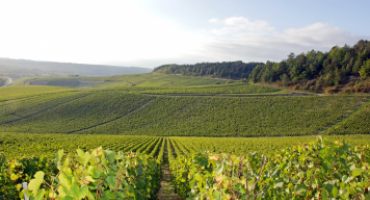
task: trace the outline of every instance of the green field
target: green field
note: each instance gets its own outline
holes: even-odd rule
[[[158,175],[158,171],[163,169],[163,173],[173,177],[161,187],[175,189],[182,198],[194,198],[188,194],[192,179],[184,176],[183,166],[193,170],[204,169],[189,164],[186,160],[195,160],[191,163],[213,162],[214,157],[225,159],[228,167],[232,166],[230,159],[242,158],[256,160],[252,155],[269,156],[269,160],[277,159],[281,152],[295,152],[294,148],[315,140],[319,134],[329,141],[347,141],[351,146],[368,145],[370,140],[370,106],[369,95],[333,95],[319,96],[308,93],[299,94],[273,87],[247,83],[242,81],[172,75],[140,74],[102,77],[48,77],[21,79],[14,85],[0,89],[0,157],[5,155],[0,172],[0,186],[7,190],[0,190],[0,197],[10,198],[15,196],[1,196],[3,191],[14,191],[16,184],[10,180],[7,174],[16,173],[28,181],[33,178],[27,175],[31,166],[29,162],[41,159],[43,164],[35,168],[54,176],[47,166],[57,166],[54,159],[59,149],[64,149],[64,155],[75,154],[77,148],[86,151],[100,147],[117,152],[117,158],[124,155],[118,151],[126,152],[125,156],[131,159],[137,155],[128,152],[133,152],[146,154],[144,166],[152,169],[150,173]],[[369,164],[357,165],[362,171],[342,171],[346,176],[356,172],[358,185],[352,187],[360,188],[366,182],[368,177],[363,169]],[[21,85],[28,81],[36,81],[64,85],[69,85],[68,80],[73,80],[69,87]],[[219,180],[212,170],[218,170],[211,168],[212,176],[204,171],[198,171],[198,180]],[[367,163],[368,147],[347,148],[351,155],[361,149],[365,155],[359,163]],[[334,191],[328,193],[329,198],[341,195],[345,199],[359,193],[355,188],[346,196]],[[150,197],[155,198],[160,180],[157,176]],[[22,163],[23,168],[13,169],[14,163]],[[225,171],[226,177],[234,177],[236,174],[228,174],[230,169]],[[309,160],[316,159],[316,154],[311,152]],[[284,178],[295,178],[295,175],[284,174]],[[134,166],[136,175],[140,177],[140,170]],[[87,83],[82,87],[73,87],[78,83]],[[80,150],[78,161],[84,163]],[[331,181],[333,176],[329,174],[324,178]],[[204,188],[196,192],[194,197],[201,194]],[[285,198],[291,198],[296,192],[291,193]],[[297,157],[303,160],[299,149]],[[344,162],[352,163],[351,157]],[[339,185],[335,182],[335,187],[346,188]],[[323,158],[329,154],[320,153]],[[262,167],[254,165],[255,170]],[[232,183],[233,187],[241,187]],[[92,184],[90,190],[95,191]],[[237,194],[245,194],[245,190]]]
[[[244,155],[249,154],[255,152],[261,152],[267,155],[289,147],[308,143],[316,140],[317,136],[304,136],[300,137],[265,137],[237,138],[221,138],[199,137],[170,137],[168,140],[174,151],[174,156],[179,156],[188,155],[201,152],[219,153],[224,153],[238,155]],[[345,140],[352,146],[366,145],[369,144],[370,135],[356,135],[344,136],[337,135],[333,136],[323,136],[323,138],[332,141],[340,141]]]
[[[143,95],[127,93],[119,91],[94,91],[89,93],[63,93],[59,95],[44,96],[10,102],[1,106],[4,111],[0,119],[4,123],[0,125],[1,130],[7,132],[50,133],[110,134],[174,136],[281,136],[309,135],[314,134],[335,121],[350,113],[366,100],[361,96],[342,96],[338,97],[332,96],[319,97],[315,96],[301,97],[288,96],[284,97],[179,97]]]
[[[309,95],[301,96],[293,96],[290,91],[268,86],[253,85],[237,80],[216,79],[208,77],[198,77],[171,75],[145,74],[135,74],[100,77],[42,77],[25,79],[21,81],[47,81],[57,83],[61,81],[101,81],[88,88],[79,88],[44,86],[11,86],[0,89],[0,131],[14,133],[41,133],[127,135],[169,136],[250,137],[283,136],[298,136],[324,134],[369,134],[369,109],[368,96],[340,96],[336,95],[322,96]]]

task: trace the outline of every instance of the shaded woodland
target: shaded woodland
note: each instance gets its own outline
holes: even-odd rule
[[[208,62],[192,64],[184,64],[180,65],[176,64],[168,64],[160,66],[154,69],[153,73],[154,72],[165,74],[177,74],[186,75],[205,76],[209,76],[221,78],[247,78],[254,68],[258,65],[265,65],[262,63],[256,62],[244,63],[241,61],[234,61],[232,62],[218,62],[212,63]]]

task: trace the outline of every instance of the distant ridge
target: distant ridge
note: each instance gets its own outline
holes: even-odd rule
[[[0,58],[0,74],[5,73],[9,74],[13,73],[17,74],[21,73],[26,74],[46,74],[65,75],[76,74],[84,76],[105,76],[110,75],[129,74],[148,73],[152,71],[151,69],[136,67],[124,67],[105,65],[89,64],[67,63],[59,62],[39,61],[20,59]]]

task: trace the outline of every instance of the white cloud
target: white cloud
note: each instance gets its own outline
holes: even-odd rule
[[[213,18],[209,20],[209,22],[214,23],[218,23],[220,21],[216,18]]]
[[[224,27],[220,29],[213,29],[212,32],[219,35],[234,34],[240,32],[247,32],[251,31],[256,32],[270,31],[274,31],[274,27],[271,26],[268,22],[260,20],[250,21],[249,19],[242,17],[232,17],[224,20],[220,20],[216,18],[210,19],[209,22],[216,24],[220,24],[224,25]]]
[[[212,42],[207,43],[205,47],[206,51],[210,52],[218,58],[225,58],[222,60],[242,60],[247,62],[250,61],[267,61],[265,60],[279,61],[286,58],[289,53],[293,52],[297,54],[309,51],[313,49],[323,51],[328,51],[335,45],[343,46],[344,44],[353,45],[361,39],[368,39],[368,36],[353,35],[337,27],[321,23],[316,23],[300,28],[296,28],[288,29],[282,32],[275,31],[262,33],[247,31],[244,29],[228,29],[228,27],[212,31],[214,34],[212,38]],[[239,24],[247,24],[244,19],[238,19],[228,18],[234,20],[229,20],[227,19],[222,21],[223,24],[232,24],[229,26],[242,26]],[[220,32],[224,33],[221,38]],[[215,23],[216,19],[212,21]],[[216,22],[219,23],[220,19]]]
[[[348,33],[341,29],[337,27],[330,26],[326,24],[320,23],[316,23],[302,28],[296,29],[292,28],[285,31],[281,35],[282,39],[288,42],[292,43],[296,43],[307,46],[314,46],[312,45],[323,47],[329,47],[335,45],[344,45],[343,43],[351,42],[350,45],[352,45],[359,40],[359,36],[353,35]]]

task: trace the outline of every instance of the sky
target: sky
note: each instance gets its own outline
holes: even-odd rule
[[[328,51],[334,46],[354,45],[360,39],[370,40],[370,28],[368,21],[368,11],[370,1],[324,0],[299,1],[287,0],[189,0],[78,0],[0,0],[0,57],[49,61],[115,65],[120,66],[133,66],[151,68],[170,63],[189,64],[200,62],[216,62],[241,60],[245,62],[257,61],[261,62],[272,61],[280,61],[292,52],[296,54],[313,50]]]

